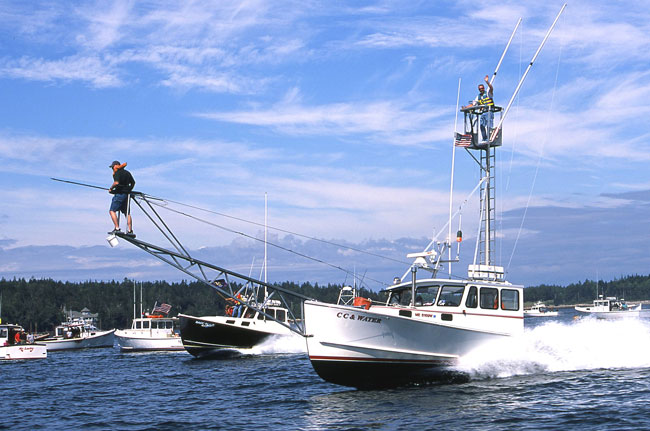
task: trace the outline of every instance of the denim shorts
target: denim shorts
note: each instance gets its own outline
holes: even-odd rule
[[[119,211],[126,215],[127,210],[128,194],[115,194],[113,197],[110,208],[110,211],[116,212]]]

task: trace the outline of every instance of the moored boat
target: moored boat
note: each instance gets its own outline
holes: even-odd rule
[[[41,343],[26,342],[24,337],[20,336],[26,333],[21,326],[12,324],[0,324],[0,360],[40,359],[47,357],[47,349],[45,345]]]
[[[178,331],[179,321],[178,317],[167,317],[160,314],[146,314],[142,317],[133,319],[132,325],[130,329],[120,330],[115,330],[115,337],[117,346],[123,351],[182,351],[184,348]]]
[[[42,341],[50,351],[59,350],[69,350],[91,348],[112,347],[114,343],[114,333],[115,329],[107,330],[100,330],[94,325],[98,314],[93,314],[85,307],[80,313],[72,311],[67,313],[68,317],[67,321],[63,322],[55,328],[53,336],[45,338]]]
[[[542,301],[538,301],[529,309],[524,309],[524,317],[555,317],[559,315],[558,311],[549,309]]]

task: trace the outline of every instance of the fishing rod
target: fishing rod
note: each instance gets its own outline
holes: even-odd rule
[[[520,89],[538,55],[545,44],[560,17],[567,5],[566,2],[562,7],[545,36],[529,64],[518,84],[496,128],[494,128],[490,137],[490,141],[493,141],[498,134],[507,115],[514,101],[514,100]]]

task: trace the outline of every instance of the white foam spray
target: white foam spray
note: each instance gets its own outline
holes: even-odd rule
[[[505,377],[550,372],[612,368],[641,368],[650,367],[650,321],[643,319],[626,319],[614,321],[587,318],[572,322],[551,321],[533,328],[529,328],[520,336],[485,344],[463,357],[456,368],[477,378]]]
[[[288,336],[273,336],[262,343],[250,349],[243,349],[239,350],[241,354],[260,355],[283,354],[290,354],[305,353],[307,350],[305,340],[303,337],[296,335],[290,335]]]

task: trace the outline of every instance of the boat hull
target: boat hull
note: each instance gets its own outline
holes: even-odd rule
[[[179,316],[181,337],[184,348],[195,357],[202,358],[217,355],[221,351],[228,349],[248,349],[260,344],[274,336],[290,336],[294,333],[276,322],[246,318],[235,318],[223,316],[207,316],[199,317],[180,314]]]
[[[129,352],[144,351],[183,351],[184,349],[181,338],[177,335],[173,336],[148,336],[144,334],[139,334],[135,331],[121,331],[119,330],[115,332],[115,340],[117,345],[121,351]]]
[[[388,387],[411,382],[438,380],[442,374],[448,377],[449,366],[456,364],[459,358],[484,343],[498,340],[523,331],[523,317],[520,312],[515,316],[509,317],[496,315],[478,317],[462,312],[453,314],[434,311],[401,310],[393,307],[373,307],[367,310],[352,307],[321,303],[316,301],[305,301],[305,321],[309,358],[316,372],[325,380],[336,384],[361,388]],[[497,320],[506,319],[511,321],[504,325]],[[493,325],[486,323],[484,319],[494,319]],[[443,322],[442,313],[448,316]]]
[[[534,317],[557,317],[559,314],[559,312],[555,311],[540,312],[536,312],[524,311],[524,316],[525,318]]]
[[[56,338],[46,339],[42,341],[47,347],[47,351],[72,350],[90,348],[112,347],[114,344],[114,329],[106,331],[99,331],[91,333],[78,338]]]
[[[636,318],[640,318],[641,309],[631,309],[627,311],[595,311],[588,309],[591,307],[577,307],[576,305],[575,310],[590,316],[593,316],[599,319],[617,319]]]
[[[47,358],[47,347],[43,344],[24,344],[4,346],[0,346],[0,360],[13,360],[36,359],[42,359]]]

